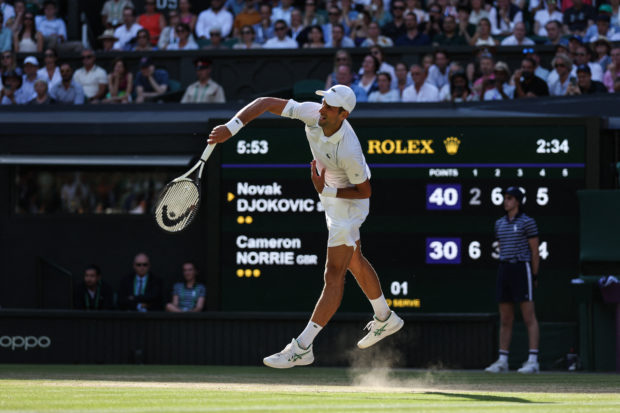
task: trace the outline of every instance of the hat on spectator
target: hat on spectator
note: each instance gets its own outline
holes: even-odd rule
[[[39,66],[39,63],[35,56],[29,56],[24,59],[24,65],[29,64],[31,64],[35,66]]]
[[[603,21],[609,23],[610,21],[610,15],[604,14],[600,14],[596,17],[596,21]]]
[[[114,35],[114,29],[106,29],[103,33],[103,34],[98,37],[98,40],[112,40],[116,41],[120,40]]]
[[[567,38],[563,38],[559,41],[558,45],[567,48],[569,45],[569,40]]]
[[[198,58],[194,60],[194,62],[196,69],[210,68],[208,67],[210,67],[212,63],[210,59],[202,57],[203,58]]]
[[[580,43],[581,44],[583,44],[583,38],[579,35],[573,34],[575,35],[570,36],[569,41],[569,42],[574,40]]]
[[[498,61],[495,65],[494,67],[494,71],[504,71],[509,77],[510,75],[510,70],[507,64],[508,63],[506,63],[502,61]]]
[[[609,4],[603,4],[599,6],[598,11],[600,12],[604,12],[612,14],[613,12],[612,6]]]
[[[2,82],[5,86],[8,78],[15,78],[19,79],[21,84],[22,78],[21,73],[16,70],[9,70],[3,73],[2,74]]]
[[[576,72],[584,72],[590,74],[591,74],[591,70],[588,64],[584,64],[577,66]]]
[[[610,50],[611,48],[611,43],[607,37],[605,36],[600,35],[591,43],[595,46],[598,44],[602,44],[606,45]]]
[[[152,65],[152,61],[151,58],[147,57],[143,57],[140,59],[139,66],[140,68],[144,68],[148,67]]]
[[[524,192],[518,187],[512,186],[507,188],[504,192],[505,195],[510,195],[514,197],[519,203],[520,204],[522,204],[525,196]]]
[[[222,31],[220,27],[218,26],[212,26],[209,31],[210,34],[220,34],[221,36]]]
[[[348,112],[351,113],[354,108],[356,104],[356,98],[355,94],[351,88],[345,85],[336,85],[325,91],[321,90],[317,90],[315,93],[320,96],[323,96],[324,101],[331,106],[337,107],[341,107]]]

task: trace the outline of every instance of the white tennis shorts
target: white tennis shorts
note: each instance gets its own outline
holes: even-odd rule
[[[332,247],[342,245],[346,245],[356,247],[356,241],[360,239],[360,233],[359,229],[367,217],[369,210],[369,199],[347,199],[319,196],[325,211],[326,220],[329,233],[328,240],[328,247]]]

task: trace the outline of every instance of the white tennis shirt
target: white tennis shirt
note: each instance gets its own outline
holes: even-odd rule
[[[317,163],[318,172],[325,168],[325,181],[327,186],[337,188],[351,187],[364,182],[370,178],[370,171],[366,162],[359,140],[349,122],[345,119],[342,124],[341,128],[330,137],[325,136],[322,129],[318,124],[320,116],[319,111],[322,105],[311,101],[300,103],[290,99],[282,112],[281,116],[300,120],[305,123],[305,130],[312,154]]]

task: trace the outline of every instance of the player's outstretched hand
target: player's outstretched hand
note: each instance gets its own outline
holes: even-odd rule
[[[319,175],[317,173],[316,164],[316,160],[312,160],[311,165],[311,178],[313,182],[314,186],[316,190],[319,194],[323,191],[325,184],[325,177],[324,175],[325,169],[321,170]]]
[[[229,139],[232,135],[229,129],[224,125],[219,125],[212,129],[207,142],[210,144],[222,143]]]

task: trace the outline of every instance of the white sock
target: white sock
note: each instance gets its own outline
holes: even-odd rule
[[[528,362],[538,362],[538,349],[530,349],[529,352]]]
[[[499,353],[499,361],[507,363],[508,361],[509,352],[504,350],[500,350]]]
[[[379,321],[384,321],[391,315],[391,311],[385,299],[383,294],[376,299],[369,300],[373,308],[375,316]]]
[[[315,338],[322,329],[322,327],[314,322],[310,321],[307,325],[303,331],[296,340],[297,340],[299,346],[305,349],[309,348],[312,344]]]

